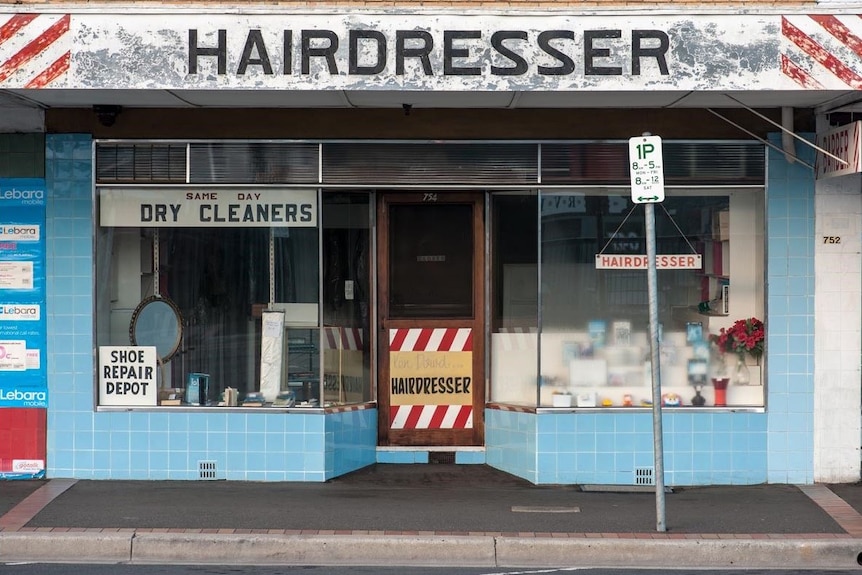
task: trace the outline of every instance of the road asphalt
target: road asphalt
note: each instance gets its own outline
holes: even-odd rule
[[[663,526],[654,487],[538,486],[484,465],[375,465],[325,483],[196,481],[147,481],[51,479],[38,481],[0,481],[0,561],[246,564],[531,567],[785,567],[805,569],[858,568],[862,574],[862,484],[724,486],[673,488],[664,494]]]

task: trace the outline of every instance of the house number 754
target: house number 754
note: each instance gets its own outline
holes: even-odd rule
[[[436,202],[437,200],[437,193],[433,193],[433,192],[429,193],[425,192],[423,196],[423,202]]]
[[[823,236],[823,243],[826,244],[840,244],[841,240],[841,236]]]

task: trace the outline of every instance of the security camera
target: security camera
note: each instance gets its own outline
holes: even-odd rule
[[[93,110],[100,124],[105,127],[110,127],[114,125],[121,110],[121,106],[115,105],[95,105]]]

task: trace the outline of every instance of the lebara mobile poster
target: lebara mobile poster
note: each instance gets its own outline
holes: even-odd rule
[[[45,412],[48,402],[46,359],[46,248],[46,188],[44,179],[0,179],[0,427],[9,441],[0,444],[0,479],[33,478],[45,476]]]

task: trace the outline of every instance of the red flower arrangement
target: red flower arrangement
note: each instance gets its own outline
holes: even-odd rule
[[[722,353],[734,353],[740,356],[746,352],[756,359],[762,356],[764,349],[765,331],[763,322],[755,317],[737,320],[731,328],[721,328],[719,334],[710,334],[709,339],[718,349]]]

